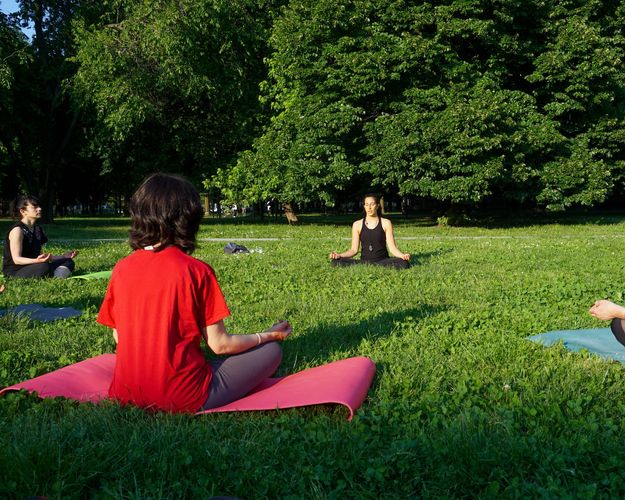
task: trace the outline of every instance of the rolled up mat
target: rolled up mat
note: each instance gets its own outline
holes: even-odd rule
[[[562,341],[564,347],[573,352],[577,352],[584,349],[601,357],[618,361],[625,364],[625,347],[619,342],[616,339],[610,328],[602,328],[598,329],[588,329],[552,331],[527,337],[527,339],[541,344],[546,346],[550,346]]]
[[[232,403],[220,407],[198,412],[197,414],[238,411],[275,410],[321,404],[342,404],[349,409],[349,420],[353,418],[354,411],[360,407],[366,396],[375,372],[375,364],[367,357],[353,357],[312,368],[283,377],[267,379],[246,396]],[[97,402],[107,398],[115,364],[115,354],[103,354],[6,388],[2,389],[0,393],[24,389],[30,392],[36,392],[40,398],[63,397],[83,402]]]

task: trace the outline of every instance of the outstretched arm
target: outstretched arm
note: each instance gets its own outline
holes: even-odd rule
[[[351,245],[350,249],[344,252],[340,253],[334,251],[330,253],[329,257],[334,260],[342,258],[350,258],[354,256],[358,253],[360,242],[360,220],[353,223],[352,228],[352,238]]]
[[[386,238],[386,243],[389,250],[394,257],[400,258],[406,261],[410,259],[410,254],[401,252],[397,247],[395,242],[393,229],[391,221],[387,219],[383,219],[383,228],[385,232]]]
[[[595,302],[591,308],[589,309],[589,313],[594,317],[600,320],[605,320],[603,321],[611,320],[615,318],[625,319],[625,307],[612,302],[608,300],[603,299]]]
[[[281,341],[287,338],[292,332],[292,328],[287,321],[281,321],[273,325],[268,330],[258,333],[242,335],[233,335],[228,333],[223,322],[223,320],[202,329],[202,334],[206,342],[213,352],[218,355],[227,354],[235,354],[243,352],[264,343],[272,341]]]

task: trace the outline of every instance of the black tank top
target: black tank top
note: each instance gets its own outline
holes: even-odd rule
[[[385,233],[382,227],[382,222],[381,217],[375,228],[371,229],[367,228],[365,222],[365,217],[362,221],[362,226],[360,234],[361,252],[361,260],[368,261],[378,261],[389,257],[387,250]]]
[[[3,273],[14,271],[22,267],[21,265],[16,265],[13,261],[10,249],[9,234],[15,227],[19,227],[22,231],[23,237],[22,243],[21,256],[28,258],[35,258],[41,254],[42,247],[48,240],[41,227],[36,224],[32,231],[23,223],[19,221],[10,228],[6,235],[4,244],[3,265]]]

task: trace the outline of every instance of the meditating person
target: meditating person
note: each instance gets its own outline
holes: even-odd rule
[[[71,275],[75,267],[74,258],[77,254],[77,250],[72,250],[60,255],[54,255],[48,252],[42,253],[43,245],[49,240],[38,222],[43,212],[36,197],[28,195],[22,195],[15,200],[12,207],[12,213],[19,219],[8,232],[4,242],[3,271],[5,276],[24,278],[38,278],[48,276],[53,276],[57,278],[66,278]]]
[[[395,242],[392,224],[390,220],[382,217],[382,209],[380,196],[373,194],[369,194],[364,197],[363,205],[364,217],[354,222],[352,226],[352,240],[350,249],[341,253],[334,251],[329,255],[333,266],[346,266],[358,264],[372,264],[404,269],[409,267],[410,254],[402,253],[397,247]],[[352,259],[358,252],[361,246],[361,260]],[[388,250],[389,250],[394,257],[389,257]]]
[[[204,210],[198,193],[188,181],[176,175],[157,173],[147,178],[134,193],[129,205],[131,217],[130,245],[134,251],[115,265],[97,321],[113,329],[117,356],[109,396],[124,404],[129,403],[145,408],[175,412],[195,412],[220,406],[241,398],[275,372],[282,359],[282,351],[278,342],[287,338],[293,330],[287,321],[280,321],[265,331],[244,335],[232,335],[227,332],[223,321],[230,313],[214,272],[208,264],[191,256]],[[229,356],[208,361],[201,347],[202,338],[215,354]]]
[[[607,321],[611,321],[610,328],[615,337],[621,344],[625,345],[625,307],[605,299],[602,299],[595,302],[588,312],[594,317],[600,320]]]

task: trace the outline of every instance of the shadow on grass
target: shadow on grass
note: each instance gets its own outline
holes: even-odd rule
[[[612,225],[621,223],[625,221],[625,212],[621,210],[610,210],[600,209],[594,210],[574,209],[566,212],[552,213],[535,210],[492,210],[468,213],[464,222],[457,225],[461,227],[471,227],[489,229],[521,228],[526,227],[557,224],[562,225]],[[317,226],[324,225],[337,227],[345,226],[347,236],[352,223],[363,216],[360,212],[341,214],[298,214],[301,226],[313,225]],[[236,218],[228,217],[208,217],[204,219],[203,225],[210,226],[234,226],[247,224],[254,225],[289,225],[284,216],[272,217],[245,216]],[[431,211],[423,211],[406,214],[396,213],[388,213],[384,215],[397,226],[428,227],[437,226],[437,219],[442,213]]]
[[[485,211],[468,213],[465,219],[459,223],[457,227],[471,227],[487,229],[506,229],[553,225],[587,225],[608,226],[623,223],[625,219],[625,213],[621,210],[585,210],[581,209],[566,212],[552,213],[534,210],[498,211]]]
[[[440,248],[433,251],[427,252],[412,253],[409,261],[411,267],[423,266],[423,265],[428,263],[432,258],[441,256],[452,252],[452,248]]]
[[[339,227],[344,226],[348,237],[351,233],[351,225],[355,221],[363,217],[359,211],[358,213],[338,214],[298,214],[299,224],[293,227],[318,226],[328,226]],[[238,226],[242,225],[265,226],[288,226],[288,221],[284,216],[276,217],[260,217],[259,216],[247,216],[234,218],[230,217],[205,217],[202,223],[203,226],[211,227],[212,226]],[[436,217],[431,214],[415,214],[407,216],[396,213],[383,215],[398,225],[408,224],[412,226],[421,227],[436,225]]]
[[[488,210],[467,212],[466,216],[461,216],[459,222],[452,226],[490,229],[502,229],[549,225],[613,225],[625,222],[625,211],[601,209],[592,210],[584,209],[573,209],[563,213],[552,213],[535,210]],[[57,218],[54,222],[42,225],[54,243],[54,239],[72,238],[77,239],[84,238],[89,239],[126,238],[131,221],[126,217],[113,217]],[[202,222],[202,227],[271,226],[288,226],[288,220],[283,216],[262,216],[247,215],[236,217],[224,217],[206,216]],[[298,214],[300,226],[321,226],[344,227],[348,237],[351,224],[363,216],[360,212],[339,214],[324,213]],[[442,213],[428,210],[406,214],[394,213],[385,214],[396,226],[425,227],[437,226],[437,219]],[[4,234],[15,221],[2,218],[0,222],[0,233]]]
[[[307,330],[305,335],[298,336],[289,340],[285,346],[285,354],[290,358],[319,359],[325,362],[336,352],[346,352],[350,356],[356,356],[361,355],[357,349],[365,339],[369,342],[374,343],[391,335],[396,327],[403,323],[415,321],[427,316],[431,316],[442,311],[444,307],[422,304],[417,307],[399,311],[384,312],[356,322],[341,325],[321,320],[313,327]],[[287,360],[286,365],[290,364]]]

